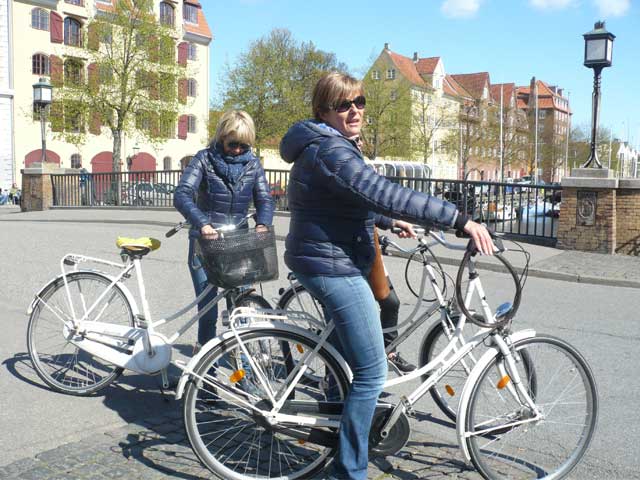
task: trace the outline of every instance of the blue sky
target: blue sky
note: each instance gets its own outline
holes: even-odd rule
[[[212,99],[219,95],[224,63],[234,63],[240,53],[247,50],[251,42],[276,28],[288,28],[297,40],[312,41],[320,49],[333,52],[356,74],[361,74],[372,57],[377,56],[387,41],[393,51],[410,57],[416,50],[420,57],[441,56],[447,73],[489,72],[493,83],[514,82],[518,85],[527,85],[533,76],[569,91],[574,125],[590,125],[593,72],[582,65],[584,44],[582,34],[592,29],[595,21],[606,20],[606,28],[616,35],[613,52],[613,66],[603,71],[600,125],[611,128],[616,135],[626,141],[628,132],[632,143],[640,148],[640,9],[638,0],[392,0],[311,1],[295,0],[200,0],[214,36],[211,46]]]

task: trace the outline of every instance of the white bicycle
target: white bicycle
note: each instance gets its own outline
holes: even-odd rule
[[[449,344],[430,362],[409,374],[386,381],[385,389],[427,376],[416,389],[397,404],[379,403],[373,420],[369,443],[373,455],[392,455],[404,447],[411,433],[408,418],[414,404],[459,362],[463,362],[477,347],[484,346],[485,352],[473,363],[459,399],[456,432],[464,458],[472,463],[485,479],[563,479],[578,463],[589,447],[597,424],[598,398],[593,375],[582,355],[564,340],[527,330],[512,332],[510,327],[521,297],[517,273],[510,269],[517,290],[512,302],[501,305],[492,312],[475,265],[476,250],[469,242],[458,272],[456,295],[461,313]],[[212,472],[226,480],[308,478],[321,470],[335,453],[342,403],[348,391],[351,373],[344,359],[327,340],[334,327],[332,321],[316,334],[308,328],[313,322],[306,313],[262,311],[240,307],[231,314],[231,329],[209,343],[186,367],[175,395],[184,398],[184,419],[189,440],[197,456]],[[466,320],[481,328],[470,338],[461,337]],[[430,283],[440,304],[445,301],[435,281]],[[474,312],[469,311],[476,298],[481,308]],[[430,233],[444,245],[454,248],[438,235]],[[465,275],[468,281],[464,295],[461,286]],[[504,249],[497,237],[498,257]]]

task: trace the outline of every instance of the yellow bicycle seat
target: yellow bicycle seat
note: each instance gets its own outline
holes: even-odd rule
[[[154,238],[148,237],[133,238],[127,237],[118,237],[116,241],[116,247],[132,252],[139,253],[145,250],[151,251],[156,250],[160,248],[161,244],[160,240]]]

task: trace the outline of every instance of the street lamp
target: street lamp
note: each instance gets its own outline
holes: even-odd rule
[[[128,157],[127,156],[127,161],[128,169],[131,170],[131,168],[133,161],[136,157],[139,152],[140,148],[137,143],[136,143],[132,149],[134,154]]]
[[[52,91],[53,87],[49,83],[46,78],[39,78],[39,81],[33,85],[33,102],[35,109],[39,111],[40,115],[41,131],[42,147],[41,162],[43,165],[46,161],[46,146],[45,123],[45,116],[47,107],[52,103]]]
[[[592,120],[591,139],[590,156],[583,168],[590,167],[593,162],[599,168],[603,167],[598,158],[596,148],[596,137],[598,124],[600,93],[601,70],[612,65],[612,49],[615,36],[605,29],[605,22],[601,21],[595,23],[593,30],[584,34],[583,36],[585,40],[584,63],[585,66],[594,70],[594,88],[592,96]]]

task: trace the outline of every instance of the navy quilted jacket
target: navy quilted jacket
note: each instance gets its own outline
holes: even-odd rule
[[[467,220],[459,218],[455,205],[398,185],[377,174],[367,165],[355,144],[343,136],[320,126],[315,121],[303,121],[293,125],[281,141],[280,152],[283,159],[293,165],[288,186],[288,198],[291,215],[289,234],[286,239],[285,263],[293,271],[311,275],[348,276],[369,272],[374,258],[373,228],[377,213],[419,224],[438,224],[460,228],[458,224]]]
[[[215,152],[208,148],[198,152],[184,170],[174,195],[174,206],[192,225],[190,236],[199,236],[201,227],[209,223],[214,227],[226,224],[236,224],[247,214],[250,203],[252,199],[257,211],[257,224],[272,225],[274,206],[262,166],[254,155],[243,168],[242,173],[236,184],[231,184],[219,176],[215,171],[210,158]]]

